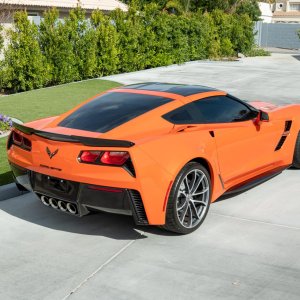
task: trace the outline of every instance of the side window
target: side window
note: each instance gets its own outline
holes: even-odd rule
[[[195,114],[195,120],[200,123],[222,123],[237,122],[242,121],[249,120],[249,116],[251,111],[248,107],[240,102],[228,97],[224,96],[218,96],[216,97],[212,97],[200,100],[193,102]]]
[[[240,102],[236,100],[226,96],[217,96],[198,100],[188,104],[165,115],[163,117],[167,120],[175,124],[199,124],[218,123],[222,123],[239,122],[249,120],[255,117],[255,112],[251,111],[247,106]]]
[[[163,116],[166,120],[174,124],[191,124],[195,123],[195,122],[192,115],[189,111],[189,105],[185,105],[185,106],[179,108]]]

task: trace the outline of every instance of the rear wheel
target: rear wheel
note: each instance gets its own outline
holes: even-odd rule
[[[300,132],[299,130],[296,142],[294,151],[293,162],[292,166],[295,168],[300,169]]]
[[[166,216],[166,223],[163,227],[167,230],[182,234],[187,234],[193,232],[201,225],[205,218],[209,209],[211,196],[211,183],[208,171],[200,163],[192,162],[186,165],[180,172],[176,178],[171,190],[168,201]]]

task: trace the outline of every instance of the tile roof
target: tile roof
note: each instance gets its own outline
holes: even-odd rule
[[[41,0],[0,0],[0,4],[23,6],[48,7],[67,8],[74,8],[78,6],[78,0],[53,0],[49,1]],[[98,9],[102,10],[109,11],[119,8],[125,11],[129,10],[128,9],[127,5],[126,5],[120,1],[116,0],[80,0],[80,6],[85,9],[90,10]]]
[[[273,13],[273,17],[280,17],[278,16],[286,17],[299,16],[300,18],[300,11],[294,11],[282,12],[276,11]]]

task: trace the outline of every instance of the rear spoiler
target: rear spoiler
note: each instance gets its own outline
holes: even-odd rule
[[[66,135],[54,133],[38,130],[13,122],[13,127],[26,134],[31,135],[36,135],[46,139],[63,142],[78,143],[82,144],[86,146],[95,147],[118,147],[129,148],[135,145],[133,142],[122,140],[115,140],[96,138],[87,137],[71,135]]]

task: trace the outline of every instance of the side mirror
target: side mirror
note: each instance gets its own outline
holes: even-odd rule
[[[253,121],[256,126],[259,126],[261,122],[269,122],[269,117],[268,113],[261,111],[259,111],[256,118]]]
[[[260,120],[263,122],[269,122],[269,117],[268,113],[261,111],[260,112]]]

